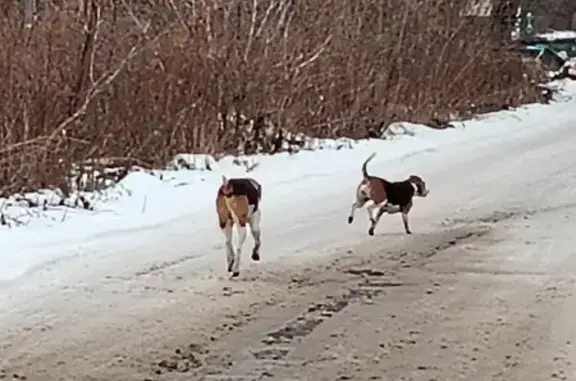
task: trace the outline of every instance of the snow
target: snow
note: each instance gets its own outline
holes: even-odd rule
[[[561,39],[576,39],[576,31],[568,30],[564,30],[566,31],[554,31],[546,33],[537,34],[536,37],[544,39],[551,41]]]
[[[372,152],[378,152],[373,165],[387,164],[399,168],[408,159],[415,160],[426,153],[434,153],[441,157],[448,157],[461,147],[476,152],[495,143],[537,134],[550,128],[550,119],[559,124],[576,120],[576,115],[573,111],[576,104],[576,85],[568,81],[554,83],[564,89],[556,102],[549,105],[530,105],[514,110],[487,114],[470,121],[454,123],[455,128],[440,131],[409,123],[400,123],[392,126],[386,140],[340,141],[311,140],[306,149],[292,155],[286,153],[270,156],[261,155],[243,158],[225,157],[218,161],[207,155],[180,155],[174,159],[171,169],[151,172],[143,171],[132,172],[111,188],[83,195],[90,204],[91,209],[75,208],[58,205],[64,197],[53,191],[45,191],[40,194],[29,194],[0,201],[0,210],[4,215],[8,226],[0,226],[0,281],[12,281],[49,263],[55,263],[84,254],[86,246],[107,242],[110,252],[130,233],[137,232],[143,236],[161,234],[158,239],[170,239],[169,235],[189,235],[190,244],[204,238],[207,233],[218,243],[218,232],[214,210],[215,192],[223,176],[252,176],[262,183],[264,191],[263,207],[266,212],[281,215],[288,220],[297,221],[305,216],[306,211],[294,207],[313,194],[328,194],[332,187],[348,188],[358,181],[360,163]],[[30,201],[39,207],[29,208]],[[183,163],[192,170],[182,169]],[[77,202],[74,198],[65,202]]]

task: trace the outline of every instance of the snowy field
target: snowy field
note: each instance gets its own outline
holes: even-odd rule
[[[43,265],[76,255],[79,245],[105,241],[110,242],[128,232],[151,232],[159,227],[181,222],[189,223],[190,235],[195,239],[195,226],[208,226],[218,234],[214,206],[215,192],[223,174],[230,176],[246,176],[246,166],[233,164],[233,158],[227,157],[217,162],[203,155],[186,155],[198,170],[174,170],[156,171],[154,175],[144,172],[131,173],[116,185],[103,191],[87,195],[95,210],[57,206],[59,197],[52,191],[26,195],[29,200],[45,207],[29,208],[26,202],[10,199],[0,199],[0,209],[6,224],[0,227],[0,281],[9,281]],[[267,214],[279,210],[289,210],[310,194],[326,192],[324,187],[335,187],[331,176],[337,173],[350,175],[338,177],[336,186],[350,188],[351,192],[359,176],[360,163],[372,152],[378,153],[373,165],[391,169],[391,174],[403,177],[409,174],[401,170],[404,160],[426,153],[424,161],[453,155],[454,149],[476,151],[500,141],[536,134],[549,128],[549,122],[576,121],[576,86],[570,82],[559,82],[554,85],[564,89],[551,105],[530,105],[516,110],[487,114],[476,119],[455,124],[456,128],[440,131],[413,124],[396,124],[390,128],[390,138],[386,140],[317,142],[323,149],[298,153],[246,158],[249,167],[255,167],[248,174],[261,182],[264,188],[263,207]],[[347,209],[349,200],[342,200],[343,208]],[[207,163],[211,170],[206,170]]]

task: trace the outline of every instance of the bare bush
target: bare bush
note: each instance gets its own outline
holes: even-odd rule
[[[246,140],[281,139],[284,132],[301,132],[314,137],[368,137],[380,124],[400,120],[426,123],[434,118],[447,118],[449,114],[491,110],[537,100],[534,86],[524,72],[521,60],[485,27],[460,16],[465,0],[432,0],[424,3],[414,0],[358,0],[351,2],[332,0],[197,0],[184,2],[168,1],[61,1],[45,6],[31,29],[5,11],[0,28],[0,103],[2,107],[0,131],[0,189],[6,192],[61,186],[69,169],[79,163],[102,158],[117,165],[163,166],[169,157],[181,152],[236,153],[240,144],[247,153],[277,144],[245,144]],[[246,135],[246,124],[251,124],[251,136]]]

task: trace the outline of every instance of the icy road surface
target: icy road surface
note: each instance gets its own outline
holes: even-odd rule
[[[389,380],[466,380],[537,381],[557,379],[576,380],[576,298],[575,291],[576,267],[576,123],[557,123],[536,133],[495,139],[485,144],[462,145],[447,152],[434,150],[390,161],[375,161],[368,169],[374,174],[398,180],[413,172],[423,176],[432,190],[428,199],[418,199],[411,215],[412,236],[404,236],[400,216],[384,216],[374,237],[368,237],[365,211],[359,211],[353,226],[345,221],[360,172],[361,159],[356,168],[311,180],[305,189],[287,190],[285,198],[267,199],[264,190],[262,263],[251,263],[248,254],[243,257],[241,280],[231,281],[225,277],[225,258],[211,203],[205,214],[62,248],[68,254],[0,287],[0,379],[25,378],[31,381],[258,380],[284,381]]]

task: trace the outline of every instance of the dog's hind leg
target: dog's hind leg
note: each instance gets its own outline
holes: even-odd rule
[[[230,219],[223,224],[222,231],[224,233],[225,239],[226,254],[227,262],[227,271],[232,273],[234,262],[234,249],[232,241],[233,233],[233,228],[234,222]]]
[[[225,238],[225,243],[227,263],[227,271],[231,273],[234,259],[234,250],[232,241],[233,231],[233,227],[234,223],[231,215],[226,203],[224,196],[219,194],[217,197],[216,202],[218,218],[219,222],[219,226]]]
[[[365,205],[368,200],[369,199],[365,198],[358,197],[352,204],[350,212],[348,219],[348,223],[350,224],[353,222],[356,210],[361,208]]]
[[[374,210],[378,208],[378,204],[371,202],[366,208],[370,223],[374,223],[375,219],[374,214]]]
[[[232,278],[238,277],[240,273],[240,262],[242,250],[246,239],[247,232],[247,228],[246,226],[249,220],[250,209],[247,198],[244,196],[237,196],[226,198],[226,204],[236,227],[236,231],[238,236],[238,241],[236,246],[232,268]]]
[[[243,247],[246,240],[247,234],[247,229],[245,221],[239,221],[237,225],[238,243],[234,255],[232,270],[232,277],[235,278],[239,276],[240,272],[240,261]]]
[[[376,226],[378,223],[382,215],[385,211],[384,207],[385,209],[386,202],[382,202],[384,203],[376,204],[372,204],[367,207],[369,216],[370,223],[370,227],[368,231],[368,234],[373,237]],[[377,209],[376,215],[374,217],[374,210]]]
[[[255,242],[251,258],[255,261],[260,261],[261,232],[260,224],[261,220],[261,212],[259,208],[257,211],[253,213],[249,221],[251,233]]]

